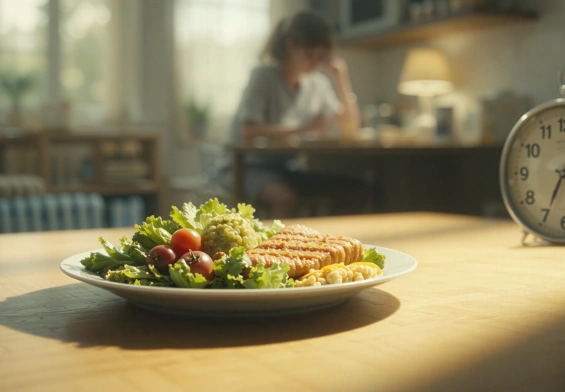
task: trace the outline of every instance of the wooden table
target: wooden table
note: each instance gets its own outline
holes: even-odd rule
[[[502,145],[481,145],[467,146],[456,144],[412,145],[398,145],[386,147],[376,142],[352,140],[333,140],[304,141],[293,145],[286,143],[273,143],[258,147],[249,143],[237,143],[226,146],[233,155],[233,184],[232,195],[234,202],[244,200],[243,187],[245,179],[245,159],[249,156],[300,156],[305,157],[310,170],[337,171],[343,174],[359,175],[363,178],[370,177],[369,182],[378,188],[375,203],[374,212],[398,212],[420,210],[477,215],[484,215],[487,207],[497,203],[502,207],[499,185],[498,171]]]
[[[393,248],[413,255],[419,262],[418,268],[410,274],[368,290],[337,307],[312,313],[278,318],[227,320],[188,319],[154,314],[140,309],[105,291],[73,280],[59,271],[60,261],[73,254],[98,247],[97,238],[100,234],[115,242],[121,235],[132,235],[131,229],[0,235],[0,391],[64,390],[151,391],[447,391],[564,391],[565,383],[565,250],[556,246],[521,246],[519,228],[511,221],[425,213],[406,213],[350,217],[305,219],[299,222],[329,233],[349,235],[368,243]]]

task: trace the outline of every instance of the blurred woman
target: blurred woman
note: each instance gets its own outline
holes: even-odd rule
[[[324,18],[307,11],[302,11],[279,22],[268,39],[261,56],[263,64],[253,69],[233,122],[230,134],[230,142],[251,141],[256,138],[285,139],[293,135],[299,136],[308,133],[321,137],[328,129],[329,121],[335,121],[343,138],[354,137],[359,125],[359,111],[355,95],[352,91],[347,66],[344,60],[332,55],[333,45],[332,30]],[[362,183],[356,179],[316,173],[305,173],[288,167],[289,156],[248,156],[245,165],[244,195],[252,202],[259,202],[267,207],[271,217],[283,217],[297,216],[301,197],[317,194],[327,194],[326,190],[333,190],[330,194],[350,194],[358,189],[360,193],[367,193]],[[326,67],[335,82],[337,95],[328,77],[319,71],[322,66]],[[226,182],[231,182],[231,176],[226,176]]]

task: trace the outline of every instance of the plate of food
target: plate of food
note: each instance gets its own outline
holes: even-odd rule
[[[270,227],[254,217],[253,206],[241,204],[231,210],[215,198],[197,207],[187,202],[179,209],[173,205],[169,220],[151,216],[138,226],[132,238],[121,237],[119,246],[114,246],[105,238],[98,238],[103,248],[70,256],[61,263],[61,271],[72,278],[109,291],[140,307],[154,311],[194,316],[258,316],[305,312],[339,304],[367,289],[376,286],[413,271],[418,263],[412,256],[396,250],[365,244],[350,237],[321,233],[311,228],[298,224],[286,226],[281,221],[274,221]]]

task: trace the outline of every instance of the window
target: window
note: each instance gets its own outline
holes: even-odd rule
[[[2,82],[0,94],[0,107],[5,110],[13,105],[39,107],[45,102],[47,91],[47,48],[47,0],[21,0],[17,1],[5,0],[0,0],[0,78]]]
[[[111,100],[112,73],[115,72],[113,42],[117,40],[112,34],[112,14],[121,3],[111,0],[0,0],[0,80],[4,81],[0,87],[0,124],[4,121],[10,123],[15,121],[9,116],[16,104],[22,112],[18,125],[55,127],[65,125],[76,127],[104,124],[108,120],[109,104]],[[23,88],[10,87],[16,85]]]
[[[61,92],[63,99],[63,105],[70,105],[70,121],[74,123],[81,122],[91,124],[102,123],[108,116],[106,103],[111,100],[111,91],[109,81],[111,77],[113,57],[111,48],[112,30],[110,24],[112,17],[110,2],[117,3],[110,0],[61,0],[60,34],[61,68],[60,74]]]
[[[208,136],[212,138],[224,136],[234,114],[243,90],[248,80],[250,71],[257,62],[260,50],[268,34],[270,25],[269,0],[177,0],[175,11],[176,58],[180,89],[178,95],[185,114],[188,106],[191,102],[200,108],[207,108],[209,113]],[[184,118],[186,123],[190,123],[190,118]]]

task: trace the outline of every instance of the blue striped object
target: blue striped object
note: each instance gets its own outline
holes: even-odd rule
[[[113,199],[109,201],[109,223],[111,227],[132,227],[136,224],[141,224],[145,219],[145,207],[143,199],[138,196],[130,196],[128,197],[122,197]]]
[[[105,213],[106,209],[104,199],[97,194],[92,194],[87,195],[86,204],[87,216],[89,221],[85,227],[96,228],[100,228],[105,226]]]
[[[104,227],[106,209],[104,199],[98,194],[88,194],[76,193],[74,194],[50,194],[38,196],[20,197],[8,199],[0,197],[0,233],[80,229]]]

